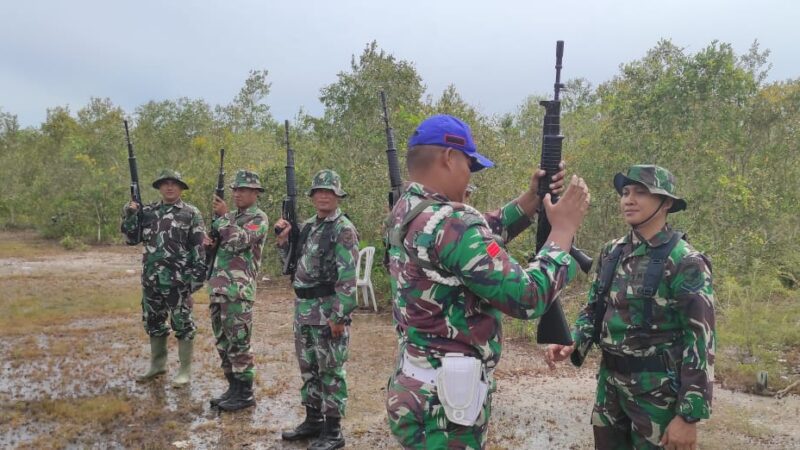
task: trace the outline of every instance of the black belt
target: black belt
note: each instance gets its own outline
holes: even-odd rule
[[[312,287],[306,288],[293,288],[298,298],[305,299],[310,299],[322,297],[331,296],[336,294],[335,285],[331,283],[332,284],[323,284]]]
[[[602,351],[602,364],[608,369],[615,372],[626,375],[642,372],[660,372],[667,371],[666,353],[644,357],[626,356],[615,355],[606,351]]]

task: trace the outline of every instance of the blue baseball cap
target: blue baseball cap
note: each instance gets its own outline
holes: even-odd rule
[[[410,138],[408,144],[408,148],[420,145],[430,145],[453,148],[462,152],[471,159],[470,171],[475,172],[494,166],[493,162],[484,156],[478,153],[468,125],[459,119],[449,115],[434,115],[420,123]]]

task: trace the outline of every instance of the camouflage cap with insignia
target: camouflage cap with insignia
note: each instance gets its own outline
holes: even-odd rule
[[[311,187],[306,194],[310,197],[315,189],[325,189],[332,190],[338,197],[343,198],[347,196],[347,193],[341,188],[341,179],[338,173],[329,169],[324,169],[316,173],[313,178]]]
[[[152,188],[159,189],[160,184],[164,181],[169,180],[173,180],[181,186],[183,190],[188,190],[189,186],[183,180],[180,173],[174,170],[168,169],[163,169],[159,174],[157,178],[152,182]]]
[[[634,165],[628,169],[627,174],[617,173],[614,178],[614,186],[618,193],[622,196],[622,190],[624,186],[636,183],[645,186],[651,194],[662,195],[674,199],[673,203],[668,212],[672,213],[685,210],[687,206],[687,202],[676,194],[676,179],[668,170],[662,167],[654,165]]]
[[[248,188],[255,189],[261,192],[265,191],[261,184],[259,175],[254,172],[248,171],[249,170],[240,169],[236,174],[234,181],[230,184],[230,188],[234,189],[241,188]]]

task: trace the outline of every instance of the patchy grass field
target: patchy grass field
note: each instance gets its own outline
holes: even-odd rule
[[[135,247],[105,247],[74,253],[28,234],[0,233],[0,281],[5,291],[0,300],[0,371],[0,448],[305,448],[303,444],[283,444],[278,433],[301,419],[303,412],[298,399],[299,379],[292,340],[292,296],[284,279],[260,285],[255,309],[253,346],[257,361],[256,407],[237,413],[220,415],[208,407],[208,398],[223,391],[224,384],[210,329],[206,295],[196,296],[195,316],[198,327],[192,384],[184,390],[169,387],[169,375],[142,386],[132,379],[147,367],[149,348],[139,320],[139,252]],[[540,362],[541,349],[520,337],[509,340],[497,374],[499,389],[494,398],[489,449],[544,448],[592,448],[591,430],[588,421],[593,399],[595,360],[579,371],[565,365],[552,373]],[[384,402],[386,381],[393,368],[396,343],[389,315],[359,312],[354,319],[348,377],[350,400],[344,426],[349,449],[397,448],[386,424]],[[800,411],[800,399],[794,395],[780,400],[717,389],[713,419],[701,425],[701,448],[789,448],[800,439],[795,423]],[[170,338],[169,371],[177,369],[176,343]],[[510,334],[523,334],[523,324],[510,324]],[[568,302],[568,315],[576,307]],[[720,354],[718,365],[728,358]]]

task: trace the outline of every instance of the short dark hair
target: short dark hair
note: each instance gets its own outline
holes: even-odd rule
[[[406,165],[409,172],[418,172],[430,166],[433,161],[440,153],[442,151],[446,149],[445,147],[430,145],[420,145],[409,148],[407,152]]]

